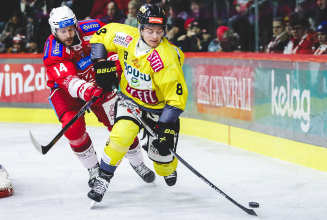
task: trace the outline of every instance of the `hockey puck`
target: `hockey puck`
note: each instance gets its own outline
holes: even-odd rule
[[[259,203],[255,202],[249,202],[249,206],[254,208],[258,208],[259,207]]]

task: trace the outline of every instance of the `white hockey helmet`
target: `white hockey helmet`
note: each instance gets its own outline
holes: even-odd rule
[[[54,36],[58,36],[56,34],[56,29],[65,27],[73,25],[76,25],[77,21],[76,17],[72,10],[69,7],[65,6],[61,6],[63,7],[53,8],[50,14],[49,20],[48,20],[51,27],[51,30]]]

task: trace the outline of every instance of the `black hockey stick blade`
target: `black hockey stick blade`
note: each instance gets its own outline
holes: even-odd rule
[[[49,151],[51,147],[48,146],[50,145],[44,146],[43,146],[37,142],[33,135],[32,134],[31,130],[30,132],[29,130],[30,134],[30,138],[33,144],[37,151],[41,153],[41,154],[45,154]]]
[[[96,101],[98,97],[94,97],[86,103],[78,112],[65,126],[65,127],[61,129],[61,130],[56,136],[48,145],[44,146],[38,143],[30,131],[30,137],[33,144],[36,149],[43,155],[47,153],[54,145],[64,134],[68,129],[71,126],[76,122],[79,117],[83,115],[88,108],[92,105],[94,101]]]
[[[260,218],[260,217],[257,213],[257,212],[252,209],[245,208],[245,207],[238,203],[218,188],[203,176],[190,165],[182,158],[175,152],[173,150],[169,149],[172,154],[190,170],[197,176],[206,183],[226,198],[237,206],[250,215],[252,215],[256,216]],[[124,103],[132,113],[135,117],[153,137],[156,137],[156,135],[153,131],[144,121],[135,111],[134,108],[127,103],[122,95],[119,93],[114,85],[112,85],[112,88],[118,96]]]

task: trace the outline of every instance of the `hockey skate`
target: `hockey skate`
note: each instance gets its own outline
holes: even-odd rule
[[[98,162],[94,167],[88,169],[89,175],[89,179],[88,184],[91,189],[93,187],[96,180],[96,176],[98,175],[100,165],[99,164]]]
[[[110,173],[105,171],[101,169],[99,169],[99,172],[94,183],[94,185],[88,195],[89,198],[96,202],[101,202],[104,195],[109,185],[110,181],[110,180],[113,176],[113,173]]]
[[[8,180],[8,177],[9,175],[5,168],[1,165],[0,166],[0,198],[7,197],[11,195],[12,195],[13,191],[12,183]]]
[[[139,166],[136,166],[136,167],[131,164],[132,167],[141,178],[147,183],[152,183],[154,182],[156,177],[154,172],[147,167],[144,163],[143,161]]]
[[[165,181],[168,186],[172,186],[176,184],[177,178],[177,173],[176,169],[173,173],[168,176],[164,176]]]

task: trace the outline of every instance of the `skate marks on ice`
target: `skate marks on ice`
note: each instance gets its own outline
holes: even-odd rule
[[[70,148],[67,141],[64,137],[58,141],[48,154],[42,155],[36,151],[29,139],[29,130],[33,130],[33,134],[38,137],[39,144],[45,144],[61,129],[60,125],[0,123],[0,161],[7,169],[14,188],[14,195],[0,200],[0,219],[22,219],[26,220],[43,219],[106,219],[110,218],[121,219],[211,219],[235,220],[242,219],[259,219],[254,216],[250,216],[229,201],[207,185],[179,162],[178,169],[178,179],[176,185],[172,187],[167,186],[163,178],[157,175],[156,181],[157,187],[145,183],[130,166],[127,160],[123,160],[111,182],[109,188],[102,201],[90,209],[90,200],[86,195],[90,189],[87,184],[88,178],[88,172],[82,166]],[[260,208],[257,209],[263,219],[287,219],[291,220],[324,219],[327,214],[325,206],[327,202],[327,174],[322,172],[296,165],[204,139],[185,135],[181,135],[177,150],[178,154],[206,178],[229,196],[242,205],[248,208],[248,202],[253,201],[260,203]],[[100,156],[109,134],[104,127],[86,127]],[[152,162],[148,159],[143,151],[146,165],[153,170]]]

